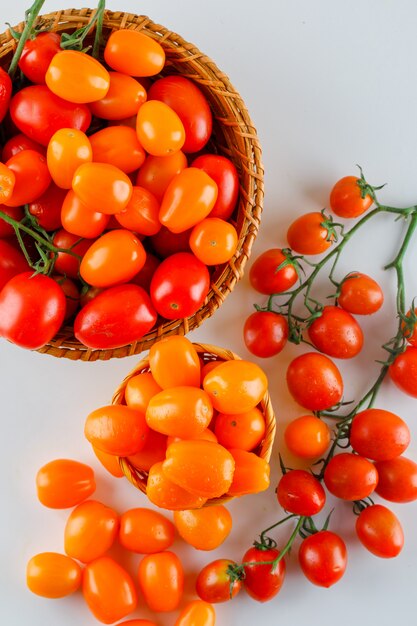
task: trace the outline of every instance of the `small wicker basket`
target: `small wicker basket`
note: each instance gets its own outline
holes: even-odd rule
[[[258,407],[264,416],[266,427],[264,439],[254,452],[267,461],[270,459],[276,431],[276,421],[269,393],[267,392]],[[199,356],[205,363],[214,360],[240,360],[240,357],[231,351],[213,345],[192,343]],[[138,489],[146,494],[146,489],[148,473],[134,467],[127,458],[120,458],[119,461],[122,471],[129,481]],[[112,399],[112,404],[123,404],[126,385],[131,378],[141,373],[150,372],[149,360],[146,355],[126,377],[119,386],[115,392]],[[229,495],[208,500],[204,506],[222,504],[232,499]]]
[[[194,315],[188,318],[162,322],[137,342],[116,349],[102,350],[88,349],[76,340],[71,326],[64,326],[51,341],[38,351],[58,357],[89,361],[134,355],[150,348],[153,343],[165,336],[173,334],[186,334],[199,326],[216,311],[241,277],[259,227],[263,203],[263,171],[260,145],[253,124],[243,101],[224,73],[219,70],[212,60],[178,35],[158,24],[153,23],[148,17],[120,12],[105,11],[102,36],[105,42],[113,30],[125,28],[141,31],[159,42],[164,48],[167,61],[162,74],[180,74],[196,82],[207,98],[213,113],[213,149],[232,160],[237,168],[240,178],[240,190],[239,203],[233,219],[238,232],[239,243],[237,251],[232,259],[213,274],[210,291],[204,303]],[[67,9],[38,17],[38,26],[57,32],[71,32],[89,22],[93,13],[91,9]],[[0,38],[0,64],[6,69],[16,46],[16,41],[7,30]],[[15,30],[21,31],[24,25],[19,23]]]

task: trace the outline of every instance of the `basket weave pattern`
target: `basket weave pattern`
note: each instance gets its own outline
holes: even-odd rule
[[[162,45],[166,54],[166,65],[162,74],[181,74],[198,84],[209,102],[213,115],[213,141],[217,151],[231,160],[237,168],[240,180],[239,202],[234,223],[237,229],[239,241],[237,251],[232,259],[212,276],[211,287],[205,302],[195,314],[188,318],[161,323],[137,342],[117,349],[101,350],[88,349],[76,340],[71,326],[63,327],[50,343],[41,348],[39,352],[76,360],[94,361],[133,355],[149,349],[154,342],[165,336],[173,334],[186,334],[199,326],[216,311],[241,277],[259,227],[263,203],[263,167],[261,161],[261,150],[255,129],[243,101],[224,73],[219,70],[213,61],[177,34],[158,24],[153,23],[148,17],[121,12],[105,11],[103,33],[104,41],[115,29],[127,28],[144,32]],[[88,23],[93,13],[91,9],[70,9],[39,16],[37,24],[56,32],[72,32]],[[0,64],[6,68],[17,45],[15,40],[7,30],[0,38]],[[19,24],[15,30],[21,31],[24,24]]]

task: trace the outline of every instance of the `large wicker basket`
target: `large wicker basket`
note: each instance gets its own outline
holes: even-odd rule
[[[148,17],[119,12],[105,11],[102,39],[106,40],[114,29],[127,28],[142,31],[159,42],[165,50],[167,61],[163,73],[181,74],[195,81],[203,91],[210,104],[214,116],[213,133],[213,145],[218,152],[231,159],[237,167],[240,178],[240,197],[238,207],[233,219],[238,231],[239,243],[237,251],[233,258],[214,273],[209,294],[200,309],[191,317],[162,323],[138,341],[130,345],[110,350],[90,350],[76,340],[71,326],[63,327],[53,340],[38,351],[58,357],[90,361],[137,354],[149,348],[157,340],[169,334],[185,334],[196,328],[216,311],[241,277],[259,227],[263,202],[263,169],[261,161],[261,151],[255,129],[243,101],[224,73],[219,70],[213,61],[198,50],[195,46],[161,25],[153,23]],[[93,13],[91,9],[68,9],[38,17],[39,26],[57,32],[70,32],[88,23]],[[7,67],[16,46],[16,42],[8,31],[0,36],[0,62],[3,67]],[[23,28],[21,24],[16,27],[17,32]]]
[[[270,459],[276,431],[276,421],[269,393],[267,392],[258,407],[264,416],[266,427],[264,439],[254,452],[267,461]],[[240,357],[231,351],[212,345],[193,343],[193,345],[200,357],[205,362],[216,360],[231,360],[240,359]],[[132,465],[127,458],[120,458],[119,461],[122,471],[131,483],[138,489],[146,494],[146,489],[148,474],[147,472],[139,470]],[[128,382],[133,376],[150,371],[148,358],[146,355],[126,377],[119,386],[115,392],[112,399],[112,404],[121,404],[125,403],[124,395],[126,386]],[[204,506],[219,504],[229,501],[232,498],[227,496],[208,500]]]

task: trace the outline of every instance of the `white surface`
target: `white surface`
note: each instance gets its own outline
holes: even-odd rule
[[[325,206],[331,185],[341,176],[355,172],[355,164],[360,162],[371,183],[390,183],[380,196],[397,206],[417,202],[416,156],[417,128],[415,121],[417,89],[413,71],[417,48],[415,33],[417,6],[413,0],[349,1],[320,0],[284,1],[213,0],[203,3],[187,0],[109,0],[108,8],[143,13],[193,41],[226,72],[247,103],[262,142],[266,177],[266,197],[262,228],[252,258],[266,248],[285,244],[285,228],[296,215]],[[67,626],[96,624],[79,594],[61,601],[47,601],[30,594],[25,587],[25,565],[29,557],[42,550],[62,550],[62,531],[68,512],[46,510],[35,500],[34,475],[41,465],[56,457],[76,458],[92,464],[97,471],[97,497],[121,511],[135,505],[145,506],[147,501],[126,482],[108,477],[93,457],[83,437],[83,422],[90,410],[108,402],[115,387],[137,361],[137,357],[90,364],[60,360],[25,351],[1,341],[0,350],[2,413],[0,469],[0,623],[9,626]],[[338,504],[332,519],[332,529],[340,529],[349,546],[349,566],[343,581],[329,590],[313,587],[297,568],[296,549],[289,558],[287,578],[278,598],[262,606],[242,594],[232,602],[216,606],[219,626],[249,626],[253,624],[307,624],[325,626],[359,624],[391,625],[394,620],[405,626],[415,623],[413,612],[415,606],[417,534],[415,530],[416,504],[393,506],[403,524],[407,541],[403,553],[393,561],[378,560],[360,547],[354,536],[354,518],[348,505]],[[364,352],[356,361],[340,365],[347,381],[345,398],[359,397],[378,369],[373,359],[382,357],[378,347],[394,332],[394,274],[382,276],[381,267],[390,260],[400,240],[402,225],[382,216],[348,248],[339,271],[363,270],[381,280],[387,293],[383,310],[365,322],[366,340]],[[187,574],[187,598],[192,593],[193,577],[203,564],[221,555],[239,560],[258,533],[282,515],[273,494],[277,478],[277,454],[280,447],[285,459],[292,462],[281,445],[282,426],[302,411],[289,398],[283,382],[287,363],[300,349],[291,346],[280,357],[261,362],[268,374],[279,428],[274,454],[271,489],[265,494],[232,502],[231,507],[235,529],[223,547],[211,554],[197,553],[177,543]],[[191,339],[227,346],[246,357],[240,331],[253,302],[263,302],[250,288],[246,277],[213,318],[192,334]],[[415,434],[407,455],[417,457],[416,401],[401,394],[387,381],[380,396],[381,405],[402,414]],[[2,18],[14,24],[21,20],[29,0],[16,0],[3,9]],[[415,250],[407,259],[407,302],[417,293],[415,267],[417,256]],[[85,5],[79,1],[48,0],[43,11]],[[155,621],[162,626],[174,625],[175,615],[158,615]],[[141,607],[134,616],[150,616]],[[291,529],[282,530],[282,544]]]

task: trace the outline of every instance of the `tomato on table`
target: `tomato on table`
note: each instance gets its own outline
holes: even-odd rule
[[[400,456],[408,447],[410,440],[410,432],[406,423],[398,415],[382,409],[370,408],[356,414],[352,422],[350,430],[350,443],[353,449],[359,454],[370,459],[377,461],[388,460]]]
[[[290,470],[284,474],[278,483],[277,491],[276,492],[278,501],[284,510],[294,514],[309,517],[318,514],[324,507],[326,500],[325,492],[319,480],[306,470],[297,470]]]
[[[243,584],[246,592],[254,599],[260,602],[269,601],[278,594],[282,587],[285,578],[286,570],[286,564],[284,558],[280,558],[280,551],[275,548],[266,548],[262,546],[254,546],[247,550],[242,559],[245,575],[243,580]],[[275,567],[270,561],[276,561]]]
[[[417,465],[412,459],[400,456],[393,459],[376,462],[375,466],[378,472],[379,480],[375,490],[377,494],[388,501],[402,503],[413,501],[417,499]]]
[[[51,552],[45,552],[36,555],[29,560],[26,569],[26,582],[29,589],[34,594],[47,598],[53,599],[65,597],[75,592],[80,587],[82,578],[82,571],[78,563],[71,558],[62,554]]]
[[[195,600],[186,604],[175,622],[174,626],[214,626],[216,619],[214,608],[211,604],[200,600]],[[142,626],[149,626],[145,624]],[[132,626],[136,626],[133,623]],[[139,623],[137,626],[141,626]]]
[[[287,291],[297,282],[298,278],[297,270],[294,265],[283,252],[281,249],[274,248],[264,252],[256,258],[250,269],[249,275],[249,279],[252,286],[258,292],[266,295],[270,295]]]
[[[302,570],[306,577],[314,584],[319,586],[328,588],[336,583],[341,579],[345,572],[347,564],[347,550],[344,542],[339,535],[327,530],[323,530],[307,537],[301,544],[298,555],[299,562]]]
[[[308,327],[308,336],[315,347],[320,351],[331,357],[336,358],[346,359],[355,357],[362,349],[364,340],[362,329],[352,315],[343,309],[336,306],[325,306],[321,312],[321,315],[315,319]]]
[[[417,347],[409,345],[404,352],[398,355],[390,366],[389,369],[390,378],[399,389],[408,395],[413,397],[417,397]]]
[[[290,364],[287,370],[287,384],[290,392],[296,402],[308,410],[315,411],[328,409],[337,404],[341,401],[343,393],[343,381],[340,373],[336,365],[327,356],[311,352],[296,357]]]
[[[198,550],[208,551],[218,548],[226,539],[230,533],[232,528],[232,518],[230,513],[227,508],[222,505],[217,505],[194,510],[174,511],[174,524],[179,534],[183,540]]]
[[[49,508],[60,509],[70,508],[79,504],[91,496],[94,492],[96,487],[94,473],[92,469],[87,465],[71,459],[57,459],[48,463],[41,467],[36,476],[36,486],[38,499],[45,506]]]
[[[235,597],[241,589],[242,585],[241,581],[238,577],[232,582],[229,576],[228,569],[232,566],[236,566],[235,562],[229,559],[222,558],[214,561],[208,564],[199,572],[196,582],[196,591],[199,597],[206,602],[211,603],[216,603],[225,602]]]
[[[328,220],[321,212],[312,212],[303,215],[296,219],[290,226],[287,232],[287,238],[290,248],[296,252],[303,255],[316,255],[325,252],[333,243],[334,237],[329,229]]]
[[[125,549],[138,553],[149,554],[161,552],[168,549],[174,541],[175,537],[175,528],[172,522],[166,517],[160,513],[149,508],[141,508],[131,509],[123,513],[120,518],[120,523],[119,540],[121,544]]]
[[[380,309],[384,301],[384,296],[381,288],[375,280],[364,274],[358,272],[354,272],[347,275],[343,280],[340,287],[340,293],[338,297],[338,304],[345,310],[353,314],[364,315],[368,315],[373,314]]]
[[[158,612],[167,612],[175,610],[178,606],[181,600],[184,589],[184,574],[182,565],[180,560],[175,553],[168,551],[163,551],[157,553],[146,555],[139,564],[138,574],[139,586],[143,594],[148,607],[153,611]]]
[[[90,562],[102,556],[111,548],[118,533],[119,527],[119,518],[117,514],[114,510],[100,502],[92,500],[89,500],[78,505],[71,513],[66,523],[64,533],[64,546],[66,554],[75,559],[84,563]]]
[[[302,458],[311,459],[317,458],[324,454],[330,444],[330,430],[327,424],[319,418],[312,415],[305,415],[297,418],[288,424],[284,432],[285,443],[287,447],[293,454]]]
[[[356,533],[359,539],[366,549],[375,555],[382,558],[395,558],[401,551],[404,544],[404,536],[401,524],[393,512],[385,506],[378,504],[374,504],[363,509],[359,515],[356,522]]]
[[[274,356],[280,353],[286,345],[288,337],[288,323],[286,319],[283,315],[270,311],[256,311],[247,318],[244,325],[243,334],[244,342],[247,349],[256,356],[262,358],[266,358]]]
[[[354,218],[363,214],[373,203],[373,199],[371,195],[361,188],[361,179],[354,176],[346,176],[338,181],[331,190],[330,199],[330,206],[333,212],[340,217],[349,218]]]
[[[376,466],[367,459],[359,455],[351,453],[339,453],[332,457],[325,469],[324,476],[324,482],[329,492],[339,498],[352,501],[365,499],[376,489],[379,477]]]

